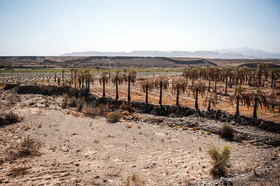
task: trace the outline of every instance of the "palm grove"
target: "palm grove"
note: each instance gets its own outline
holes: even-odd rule
[[[234,115],[239,116],[240,113],[239,108],[240,104],[250,107],[253,107],[253,118],[257,118],[257,111],[259,107],[269,108],[274,111],[276,101],[276,95],[275,90],[279,85],[280,70],[274,69],[275,68],[269,69],[267,64],[259,63],[256,69],[251,69],[245,66],[235,68],[231,67],[221,68],[216,66],[202,67],[190,67],[189,69],[185,69],[181,77],[176,77],[171,80],[166,76],[157,76],[154,78],[141,79],[140,85],[141,90],[145,93],[145,102],[147,106],[149,103],[149,93],[154,89],[159,89],[159,103],[162,107],[163,95],[167,89],[171,89],[176,99],[176,105],[180,107],[180,95],[185,94],[188,96],[192,96],[195,100],[195,109],[199,110],[199,104],[198,99],[204,97],[203,105],[207,106],[207,111],[211,111],[212,106],[216,105],[222,100],[228,100],[235,104],[236,110]],[[108,71],[103,71],[99,73],[99,77],[95,78],[88,68],[80,71],[77,69],[70,69],[70,79],[66,80],[63,69],[60,79],[55,72],[55,81],[60,85],[64,85],[68,84],[77,88],[89,91],[95,79],[99,79],[99,82],[102,87],[102,97],[106,97],[106,84],[113,83],[115,87],[115,99],[119,100],[119,85],[125,83],[127,84],[127,101],[129,105],[131,102],[131,86],[133,86],[136,81],[137,74],[136,70],[131,69],[123,71],[118,71],[111,73]],[[223,84],[223,91],[217,91],[218,84]],[[270,89],[269,94],[264,91],[264,87]],[[230,95],[229,88],[234,89]]]

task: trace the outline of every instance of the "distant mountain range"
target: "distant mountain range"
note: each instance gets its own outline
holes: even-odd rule
[[[258,59],[256,58],[265,59],[275,58],[279,59],[280,58],[280,54],[271,53],[260,50],[244,47],[245,48],[228,49],[224,49],[212,51],[197,51],[193,52],[185,51],[143,51],[121,52],[104,52],[96,51],[78,52],[66,53],[60,56],[131,56],[152,57],[195,57],[199,58],[226,59]]]

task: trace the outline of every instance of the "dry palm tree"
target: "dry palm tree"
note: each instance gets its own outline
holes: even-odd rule
[[[185,79],[183,78],[176,78],[178,79],[174,79],[172,83],[172,89],[175,93],[176,91],[176,105],[179,106],[179,97],[180,93],[184,93],[186,90],[187,84]]]
[[[256,90],[254,90],[251,94],[250,92],[248,99],[249,97],[249,100],[252,104],[254,108],[253,113],[253,118],[257,118],[257,110],[259,105],[262,109],[263,105],[265,107],[267,107],[267,100],[265,94],[262,90],[258,89]]]
[[[235,115],[236,117],[239,116],[240,112],[239,114],[239,107],[240,101],[243,101],[244,99],[244,92],[246,89],[242,87],[240,86],[242,85],[238,85],[238,87],[236,89],[236,94],[231,97],[230,98],[232,102],[235,101],[236,103],[236,110]]]
[[[122,74],[121,76],[120,71],[116,71],[115,75],[113,75],[113,77],[111,79],[112,83],[114,83],[116,88],[116,101],[119,99],[118,90],[119,83],[120,85],[123,81],[124,80]]]
[[[55,72],[54,80],[56,83],[57,77],[57,72]]]
[[[203,102],[203,103],[205,106],[208,105],[207,107],[207,111],[211,111],[211,105],[214,107],[218,104],[220,99],[219,98],[217,94],[212,93],[208,93],[207,92],[206,97]]]
[[[208,66],[208,79],[209,83],[208,88],[208,92],[210,92],[211,82],[211,78],[213,78],[214,71],[215,67],[214,66],[210,66],[209,68]]]
[[[227,96],[228,95],[227,91],[228,85],[228,78],[231,74],[233,70],[233,68],[231,67],[226,67],[225,70],[225,95]]]
[[[275,88],[276,82],[279,77],[279,71],[278,71],[274,68],[272,68],[271,72],[270,70],[271,78],[271,88]]]
[[[70,74],[71,72],[70,79],[70,85],[74,84],[73,83],[73,73],[74,69],[70,69]]]
[[[64,81],[64,72],[66,71],[62,70],[62,81]]]
[[[136,82],[136,78],[137,74],[135,70],[130,69],[126,71],[128,72],[123,74],[123,78],[128,84],[128,103],[129,105],[131,101],[131,97],[130,92],[131,88],[129,87],[131,87],[131,83],[135,84],[134,83]]]
[[[89,91],[90,89],[90,83],[94,82],[94,76],[90,73],[90,69],[86,69],[82,72],[84,73],[82,75],[84,76],[83,80],[84,78],[86,85],[86,90]]]
[[[105,96],[105,89],[106,83],[108,83],[110,78],[109,77],[109,72],[103,71],[100,75],[101,77],[99,79],[99,83],[103,85],[103,99]]]
[[[214,67],[214,71],[215,85],[214,92],[216,92],[217,84],[218,79],[219,81],[219,77],[221,69],[217,67]]]
[[[190,91],[192,92],[195,99],[195,107],[198,111],[199,110],[198,105],[198,98],[199,94],[203,96],[205,92],[206,88],[206,85],[201,81],[198,82],[190,87]]]
[[[165,76],[160,76],[156,78],[155,83],[155,87],[160,89],[160,96],[159,103],[161,107],[162,105],[162,89],[166,89],[164,90],[168,89],[169,85],[168,78]]]
[[[154,81],[150,79],[145,79],[147,80],[143,80],[145,81],[141,83],[141,87],[143,92],[146,93],[146,97],[145,101],[147,107],[148,104],[148,97],[149,91],[151,91],[154,87]]]
[[[263,63],[259,63],[257,66],[256,75],[258,79],[258,87],[262,86],[261,85],[261,83],[262,77],[263,75],[268,73],[267,71],[268,65]]]
[[[77,87],[77,76],[78,70],[76,69],[74,69],[74,85],[76,89]]]

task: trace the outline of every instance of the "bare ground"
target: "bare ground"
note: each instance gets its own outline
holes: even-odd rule
[[[37,95],[14,95],[8,100],[11,95],[5,91],[1,96],[1,108],[2,112],[12,111],[24,117],[23,121],[16,124],[0,128],[0,155],[4,162],[0,166],[0,183],[7,185],[37,185],[41,184],[76,185],[119,185],[130,175],[135,173],[146,180],[147,185],[165,185],[210,184],[229,182],[240,185],[276,185],[280,183],[279,166],[280,151],[279,147],[273,147],[265,145],[252,145],[248,140],[241,143],[227,141],[214,134],[210,134],[203,130],[172,128],[162,124],[151,123],[147,118],[157,118],[154,116],[135,113],[136,120],[123,120],[114,124],[108,123],[104,117],[95,119],[86,117],[72,109],[62,109],[59,105],[63,97],[56,97]],[[210,173],[211,161],[207,151],[209,146],[223,147],[225,145],[232,147],[231,164],[227,178],[213,178]],[[19,158],[15,160],[9,160],[9,151],[14,150],[19,143],[28,136],[42,142],[44,146],[40,149],[41,155],[23,158]],[[201,121],[195,117],[177,118],[183,122],[196,122],[200,125],[220,125],[224,124],[209,120]],[[9,175],[11,168],[27,165],[28,169],[26,174],[15,177]],[[250,132],[254,135],[268,135],[254,128],[235,128],[237,130]],[[164,118],[167,122],[172,122],[170,118]],[[10,106],[10,101],[14,99],[14,104]]]

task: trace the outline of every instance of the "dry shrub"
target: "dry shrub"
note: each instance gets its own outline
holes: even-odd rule
[[[65,108],[67,107],[69,98],[67,95],[62,96],[64,97],[61,104],[62,107]]]
[[[130,112],[135,112],[136,109],[134,107],[133,108],[131,104],[124,104],[124,103],[118,107],[120,108],[120,109],[129,111]]]
[[[99,116],[100,116],[100,109],[97,107],[85,107],[87,108],[83,108],[82,112],[87,116],[90,117],[95,118]]]
[[[223,138],[230,140],[232,140],[234,136],[233,132],[234,132],[233,128],[228,124],[224,124],[222,128],[220,128],[219,133],[219,135]]]
[[[41,149],[42,143],[32,138],[27,137],[27,139],[26,137],[22,143],[21,142],[20,148],[19,148],[17,153],[16,154],[17,157],[24,157],[32,155],[40,155],[39,150],[40,147]]]
[[[107,116],[107,121],[111,123],[114,123],[119,122],[122,117],[122,115],[118,112],[110,112]]]
[[[77,99],[76,102],[76,106],[78,111],[81,111],[83,107],[83,106],[85,103],[86,102],[82,99]]]
[[[28,167],[25,163],[23,166],[19,166],[11,169],[9,172],[8,176],[11,176],[16,177],[20,175],[26,175],[24,174],[28,173],[28,169],[30,169],[30,167]]]
[[[103,104],[100,104],[98,107],[100,111],[100,116],[105,116],[108,111],[108,106]]]
[[[213,166],[211,170],[212,175],[217,176],[225,176],[226,174],[227,169],[230,165],[229,161],[231,152],[231,148],[228,146],[223,146],[225,147],[221,150],[218,150],[218,149],[214,147],[210,147],[208,150],[208,154],[209,154],[212,160],[212,164]]]
[[[20,121],[21,121],[20,117],[16,114],[12,112],[7,113],[9,114],[1,114],[0,117],[0,127],[11,124],[16,123]]]
[[[137,174],[133,174],[129,176],[128,176],[125,181],[124,180],[122,186],[144,186],[146,185],[146,181],[138,175]]]
[[[129,116],[129,112],[126,110],[120,113],[124,116]]]

